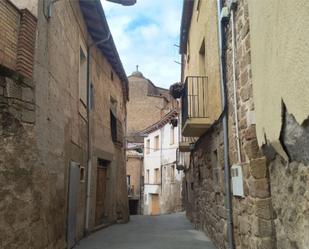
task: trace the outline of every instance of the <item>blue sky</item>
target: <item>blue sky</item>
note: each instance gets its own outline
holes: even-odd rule
[[[173,61],[180,61],[180,57],[178,53],[178,49],[174,44],[179,44],[179,34],[182,5],[182,0],[138,0],[135,6],[126,7],[102,0],[103,7],[115,42],[121,59],[128,76],[135,70],[137,64],[139,66],[139,70],[143,73],[145,77],[150,79],[158,86],[167,88],[172,84],[180,80],[180,65]]]

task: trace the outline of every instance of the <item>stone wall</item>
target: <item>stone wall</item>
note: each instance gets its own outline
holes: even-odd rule
[[[264,151],[269,161],[269,167],[272,204],[274,213],[275,231],[277,245],[277,249],[295,248],[300,249],[304,249],[308,248],[309,242],[308,234],[309,228],[309,163],[308,151],[309,131],[308,122],[304,122],[302,125],[298,124],[293,115],[288,112],[285,108],[283,111],[284,116],[281,134],[281,142],[285,150],[289,157],[289,162],[283,159],[271,146],[265,145]]]
[[[8,248],[61,249],[66,248],[69,172],[71,162],[77,162],[87,173],[87,120],[85,116],[85,106],[80,102],[79,87],[79,57],[81,44],[89,39],[78,1],[59,1],[53,11],[52,17],[48,19],[44,16],[43,7],[45,1],[38,1],[38,15],[36,44],[34,58],[33,79],[29,80],[14,67],[0,66],[0,193],[1,200],[0,205],[0,248]],[[95,105],[90,117],[93,160],[93,168],[97,168],[97,159],[108,157],[111,162],[108,181],[108,191],[106,211],[111,223],[128,220],[128,209],[125,170],[124,138],[125,134],[126,102],[121,81],[115,72],[113,81],[110,77],[112,68],[99,50],[93,49],[91,59],[91,73],[94,90]],[[86,191],[86,176],[77,183],[76,240],[82,239],[85,231]],[[122,132],[122,141],[116,144],[112,142],[110,122],[110,96],[118,101],[117,117],[120,123],[119,128]],[[93,170],[91,200],[95,201],[96,171]],[[91,205],[90,217],[94,217],[95,205]],[[90,231],[95,225],[90,221]],[[33,73],[31,68],[27,72]]]
[[[249,17],[247,0],[239,0],[235,11],[236,55],[237,103],[237,107],[240,136],[241,162],[238,162],[236,141],[233,90],[231,21],[227,24],[226,35],[227,46],[225,51],[226,65],[225,71],[227,84],[228,110],[229,150],[230,165],[240,164],[243,172],[244,188],[244,197],[232,197],[234,234],[236,248],[273,248],[274,242],[274,233],[273,214],[271,205],[268,170],[266,160],[258,146],[255,129],[254,105],[252,92]],[[223,141],[222,125],[218,124],[201,137],[197,143],[195,150],[191,156],[191,164],[186,174],[186,188],[188,204],[188,215],[198,229],[204,230],[212,239],[219,248],[227,248],[227,226],[226,222],[227,212],[225,205]]]

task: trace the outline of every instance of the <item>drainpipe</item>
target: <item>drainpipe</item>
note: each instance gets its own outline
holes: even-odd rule
[[[236,5],[231,5],[231,14],[230,19],[231,19],[232,39],[232,62],[233,82],[233,90],[234,104],[235,122],[236,136],[237,154],[238,162],[241,163],[241,152],[240,145],[239,126],[238,118],[237,103],[237,91],[236,72],[236,54],[235,56],[236,50],[235,28],[234,17],[234,6]]]
[[[227,214],[227,225],[228,247],[230,249],[234,249],[235,247],[233,232],[232,207],[232,201],[231,186],[230,177],[229,156],[229,152],[228,129],[228,116],[227,107],[228,107],[226,90],[225,67],[225,60],[224,51],[225,47],[224,30],[224,24],[225,18],[221,15],[222,9],[222,0],[217,0],[218,28],[219,51],[220,59],[220,72],[221,94],[221,99],[222,109],[225,110],[223,116],[222,120],[224,141],[224,161],[225,183],[226,202]]]
[[[91,146],[91,134],[90,121],[91,101],[90,96],[91,92],[90,90],[91,86],[90,79],[90,60],[91,54],[90,56],[91,48],[93,47],[108,41],[111,35],[112,34],[108,33],[107,37],[95,43],[91,43],[91,44],[87,46],[87,164],[88,168],[87,173],[87,181],[86,202],[86,207],[85,228],[85,234],[89,234],[89,226],[90,208],[91,186],[91,178],[92,162],[91,157],[92,159]]]

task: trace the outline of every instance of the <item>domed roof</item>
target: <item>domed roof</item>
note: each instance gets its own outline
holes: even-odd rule
[[[136,71],[132,72],[131,76],[137,77],[144,78],[143,74],[138,70],[138,66],[136,66]]]

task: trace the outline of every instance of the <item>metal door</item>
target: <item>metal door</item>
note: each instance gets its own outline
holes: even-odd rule
[[[76,220],[77,212],[76,214],[77,206],[77,197],[79,184],[80,172],[80,168],[78,163],[74,162],[70,162],[69,177],[68,198],[68,210],[67,231],[67,239],[68,247],[69,249],[73,248],[76,242]]]

